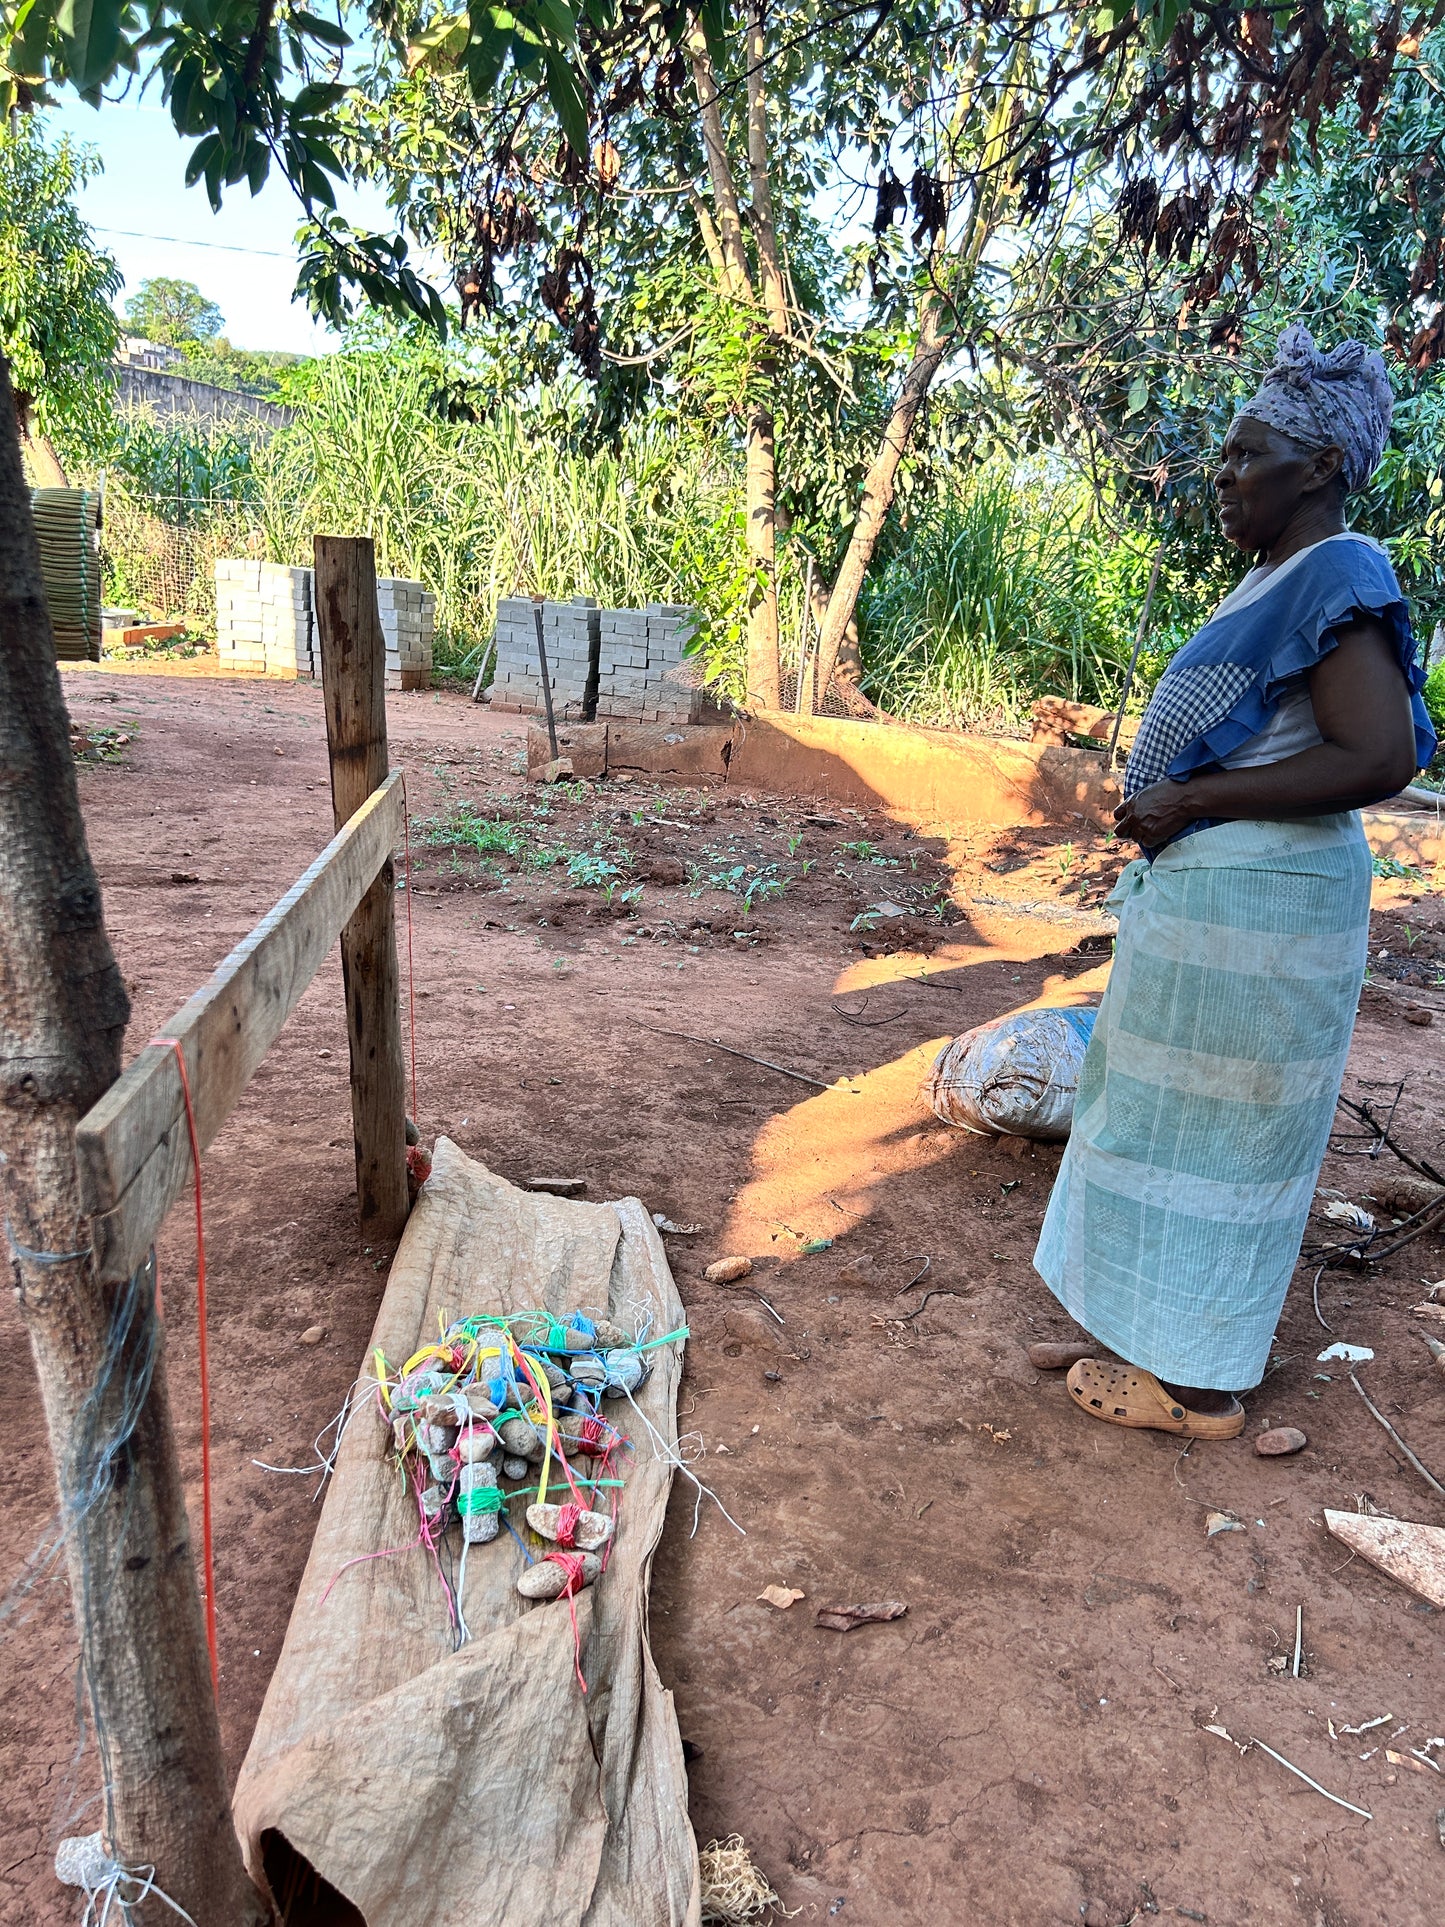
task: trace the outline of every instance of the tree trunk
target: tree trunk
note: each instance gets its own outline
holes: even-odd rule
[[[765,308],[772,332],[785,338],[789,331],[786,297],[778,253],[769,171],[769,148],[766,91],[766,51],[763,0],[748,0],[746,55],[748,109],[748,149],[752,220]]]
[[[924,303],[918,343],[902,387],[891,412],[879,451],[865,479],[860,506],[846,551],[831,592],[818,643],[817,689],[820,702],[826,693],[837,663],[840,647],[854,619],[858,597],[895,493],[897,472],[916,419],[931,384],[948,351],[952,336],[943,323],[941,303],[932,297]]]
[[[757,396],[747,407],[745,463],[745,543],[750,572],[746,618],[746,701],[750,707],[778,707],[780,668],[775,522],[776,466],[772,402]],[[704,144],[716,218],[714,227],[704,205],[697,208],[705,245],[718,272],[719,288],[724,297],[758,307],[747,262],[735,175],[728,156],[715,73],[704,33],[694,14],[689,16],[688,48],[701,115]],[[787,316],[774,239],[767,173],[766,112],[761,65],[762,43],[761,17],[754,13],[745,42],[748,66],[748,155],[766,310],[775,331],[786,332]],[[764,358],[757,373],[758,385],[770,394],[774,370],[771,358]],[[754,72],[753,47],[759,54]]]
[[[746,451],[746,548],[751,571],[746,630],[746,703],[749,708],[776,709],[780,701],[780,664],[775,532],[775,457],[773,416],[769,408],[756,403],[749,412]]]
[[[103,924],[99,888],[86,846],[63,701],[17,435],[0,429],[0,1070],[0,1191],[15,1289],[31,1342],[60,1496],[60,1514],[82,1665],[100,1758],[105,1843],[124,1865],[155,1867],[158,1885],[202,1927],[260,1927],[269,1914],[245,1876],[232,1823],[178,1460],[171,1431],[152,1265],[113,1292],[97,1286],[79,1188],[74,1139],[77,1121],[119,1073],[128,1002]],[[0,358],[0,424],[15,420],[8,370]],[[131,1915],[148,1923],[176,1917],[154,1901]]]
[[[23,452],[28,455],[35,486],[43,488],[63,488],[68,486],[66,474],[58,456],[48,437],[35,431],[33,419],[33,398],[22,391],[15,394],[15,413]]]

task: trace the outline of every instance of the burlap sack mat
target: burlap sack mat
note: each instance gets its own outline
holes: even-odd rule
[[[464,1605],[473,1640],[456,1650],[436,1567],[421,1548],[343,1568],[347,1561],[415,1541],[417,1513],[388,1454],[389,1431],[372,1409],[358,1413],[346,1431],[282,1651],[235,1793],[235,1820],[253,1877],[270,1884],[288,1922],[363,1922],[372,1927],[694,1927],[699,1918],[698,1868],[677,1719],[648,1649],[648,1584],[672,1472],[626,1399],[608,1401],[608,1417],[634,1444],[619,1458],[626,1480],[614,1553],[600,1581],[575,1599],[587,1696],[579,1692],[567,1601],[531,1605],[514,1592],[522,1554],[509,1535],[470,1551]],[[600,1306],[628,1329],[650,1312],[654,1336],[681,1326],[683,1310],[656,1230],[638,1200],[585,1204],[516,1190],[443,1139],[393,1265],[372,1340],[394,1366],[438,1335],[438,1318],[545,1306],[553,1314]],[[658,1348],[637,1402],[668,1446],[674,1446],[681,1343]]]

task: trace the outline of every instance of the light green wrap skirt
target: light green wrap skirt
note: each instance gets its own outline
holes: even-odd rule
[[[1250,1389],[1262,1378],[1329,1138],[1358,1002],[1367,950],[1371,860],[1358,815],[1352,812],[1287,823],[1238,822],[1205,829],[1124,870],[1111,901],[1120,916],[1114,964],[1080,1076],[1071,1134],[1034,1257],[1039,1274],[1076,1321],[1118,1356],[1175,1384],[1227,1390]]]

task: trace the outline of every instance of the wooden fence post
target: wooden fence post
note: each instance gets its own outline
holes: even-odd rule
[[[405,1128],[405,1087],[399,1011],[399,976],[394,917],[395,870],[387,860],[340,937],[347,1015],[358,1199],[363,1240],[384,1243],[400,1237],[408,1212]],[[335,826],[339,830],[388,774],[385,702],[385,647],[378,610],[373,542],[369,538],[315,537],[315,604],[327,726]]]

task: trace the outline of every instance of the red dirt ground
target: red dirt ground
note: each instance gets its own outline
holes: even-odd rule
[[[970,1137],[932,1121],[916,1092],[944,1037],[1034,999],[1097,992],[1107,967],[1093,906],[1122,853],[1082,832],[983,833],[953,845],[878,818],[637,782],[527,803],[518,773],[522,728],[450,694],[392,699],[393,761],[406,767],[418,854],[415,929],[421,1122],[513,1178],[584,1175],[593,1199],[631,1193],[702,1234],[668,1241],[692,1327],[682,1411],[742,1537],[680,1482],[653,1582],[653,1637],[690,1748],[694,1823],[702,1841],[737,1830],[803,1921],[1117,1927],[1152,1916],[1295,1927],[1401,1927],[1440,1919],[1445,1776],[1408,1754],[1445,1732],[1445,1664],[1438,1617],[1325,1535],[1321,1508],[1365,1505],[1438,1524],[1445,1514],[1322,1350],[1304,1267],[1242,1441],[1195,1448],[1087,1423],[1022,1348],[1069,1327],[1029,1264],[1058,1153]],[[247,1745],[311,1538],[311,1481],[259,1471],[252,1459],[299,1465],[357,1369],[383,1287],[386,1256],[357,1248],[339,968],[332,956],[206,1160],[224,1734],[233,1770]],[[320,693],[309,687],[73,674],[65,682],[75,716],[133,737],[80,781],[112,936],[133,997],[132,1049],[153,1033],[327,841],[330,814]],[[92,1759],[79,1749],[67,1592],[55,1577],[5,1635],[0,1745],[0,1920],[19,1925],[77,1918],[49,1869],[56,1837],[94,1825]],[[1380,987],[1366,990],[1346,1090],[1376,1097],[1406,1077],[1395,1129],[1405,1144],[1441,1161],[1441,900],[1395,884],[1378,936]],[[1424,1237],[1371,1273],[1326,1273],[1320,1302],[1335,1334],[1375,1347],[1362,1382],[1425,1461],[1445,1472],[1445,1393],[1410,1311],[1445,1265],[1440,1239]],[[22,1327],[7,1301],[4,1332],[17,1373],[1,1534],[9,1574],[33,1547],[53,1504]],[[178,1208],[160,1242],[178,1427],[188,1471],[197,1470],[193,1228]],[[649,881],[630,921],[525,861],[539,845],[580,849],[619,835],[640,873],[698,882]],[[475,849],[422,841],[461,803],[513,812],[519,850],[484,874]],[[953,893],[958,919],[901,949],[907,921],[849,930],[870,901],[918,902],[935,881]],[[751,863],[795,879],[750,919],[709,879]],[[813,1626],[819,1604],[906,1599],[906,1618],[841,1635]],[[644,1025],[718,1038],[846,1089],[822,1091]],[[1332,1805],[1256,1748],[1244,1755],[1207,1726],[1263,1741],[1374,1819]],[[1265,1421],[1302,1425],[1311,1443],[1298,1459],[1258,1459],[1250,1441]],[[1388,1166],[1334,1154],[1321,1181],[1357,1199]],[[704,1265],[734,1250],[754,1257],[753,1292],[704,1284]],[[1277,1671],[1303,1605],[1305,1676]],[[757,1600],[770,1581],[808,1595],[785,1614]],[[1246,1529],[1206,1537],[1208,1510],[1232,1510]],[[1411,1003],[1437,1012],[1432,1029],[1404,1022]],[[950,1293],[902,1323],[928,1285]]]

